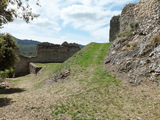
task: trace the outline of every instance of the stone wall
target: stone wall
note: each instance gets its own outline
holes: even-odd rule
[[[29,65],[31,62],[36,63],[61,63],[68,59],[70,57],[74,54],[80,50],[80,49],[79,45],[74,43],[72,44],[73,43],[67,44],[69,43],[65,42],[61,45],[58,45],[45,42],[46,43],[41,43],[37,45],[37,56],[35,57],[28,57],[21,55],[19,55],[20,60],[16,63],[15,70],[15,76],[20,76],[25,75],[30,73]]]
[[[37,74],[42,68],[43,67],[39,67],[34,64],[35,63],[31,63],[29,64],[30,74]]]
[[[58,45],[49,43],[42,43],[37,45],[37,56],[31,60],[34,62],[46,63],[53,62],[58,62],[62,63],[63,62],[73,55],[75,53],[80,50],[79,45],[75,44],[69,44],[66,42],[65,41],[62,45]]]
[[[134,22],[135,20],[134,19],[134,15],[135,17],[134,12],[135,4],[129,4],[125,6],[122,11],[120,18],[120,33],[122,33],[127,31],[131,29],[130,26],[130,24]]]
[[[120,16],[120,29],[119,34],[121,34],[125,32],[129,32],[132,34],[124,34],[115,39],[112,44],[108,53],[105,61],[107,70],[119,76],[123,79],[128,79],[129,83],[139,84],[148,80],[150,80],[156,82],[160,85],[160,1],[158,0],[141,0],[136,4],[130,4],[125,7],[122,12]]]
[[[116,16],[112,17],[112,19],[110,21],[110,34],[109,41],[111,42],[116,39],[117,36],[120,30],[120,16]]]
[[[140,0],[140,2],[138,2],[135,6],[134,11],[134,15],[135,21],[139,22],[140,29],[140,33],[141,32],[147,35],[148,34],[152,31],[157,27],[157,23],[159,22],[160,18],[160,1],[158,0]]]
[[[137,33],[145,35],[149,34],[156,26],[157,28],[157,24],[160,24],[160,8],[159,1],[157,0],[141,0],[136,4],[129,4],[124,7],[120,16],[119,21],[119,27],[117,23],[113,21],[115,17],[115,15],[112,19],[110,23],[110,33],[112,33],[116,32],[120,34],[123,34],[127,32]],[[116,39],[115,34],[110,34],[110,41],[112,41]],[[118,27],[115,27],[116,26]],[[115,30],[116,29],[118,30]]]
[[[19,55],[19,60],[16,64],[14,68],[15,76],[21,76],[26,75],[30,73],[29,68],[29,63],[31,62],[31,58],[30,57],[22,56],[24,55]]]

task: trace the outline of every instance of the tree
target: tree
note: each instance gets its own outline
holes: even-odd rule
[[[0,0],[0,27],[1,29],[3,25],[9,22],[11,22],[16,18],[20,18],[24,20],[24,21],[28,23],[30,21],[39,16],[38,14],[34,14],[32,11],[32,10],[29,5],[29,1],[31,0]],[[17,46],[14,40],[11,35],[7,34],[0,34],[0,77],[7,77],[11,70],[12,71],[15,64],[17,59],[18,59],[16,54],[15,52],[17,48]],[[35,4],[39,5],[39,0],[35,1],[38,2]]]
[[[9,70],[13,68],[16,62],[16,61],[18,58],[15,52],[17,48],[17,47],[16,43],[11,35],[7,34],[1,34],[0,37],[0,71],[5,71],[3,70],[9,69]]]
[[[31,8],[30,7],[28,2],[30,1],[28,0],[0,0],[0,27],[2,27],[2,25],[8,23],[8,22],[12,22],[14,19],[15,18],[21,18],[28,23],[30,21],[39,16],[40,15],[36,14],[33,13]],[[39,5],[38,1],[39,2],[38,0],[37,1],[37,3],[35,4]]]

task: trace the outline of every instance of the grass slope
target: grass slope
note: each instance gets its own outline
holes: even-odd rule
[[[122,83],[113,76],[109,74],[104,70],[103,65],[103,60],[107,53],[106,53],[109,48],[110,43],[103,44],[95,43],[91,43],[79,52],[65,62],[60,69],[70,68],[73,74],[69,77],[72,86],[72,81],[77,81],[78,86],[74,84],[76,88],[73,87],[70,91],[71,95],[58,100],[58,102],[50,106],[52,112],[51,114],[54,119],[63,120],[61,119],[68,120],[143,120],[141,119],[147,120],[151,120],[160,119],[160,113],[159,115],[160,108],[158,107],[160,104],[159,102],[160,98],[156,97],[160,93],[159,90],[153,90],[155,87],[146,84],[136,87],[132,87],[126,83]],[[66,92],[66,90],[68,89],[64,88]]]
[[[67,99],[61,100],[57,103],[59,104],[53,105],[51,106],[53,118],[58,119],[62,119],[83,120],[87,120],[106,119],[109,117],[107,113],[107,106],[110,104],[116,104],[116,106],[121,107],[121,105],[118,105],[114,99],[115,98],[109,98],[110,92],[109,94],[108,87],[113,84],[115,85],[119,85],[119,81],[112,76],[108,74],[107,73],[104,69],[103,66],[103,60],[110,45],[110,43],[108,44],[91,43],[64,63],[61,68],[63,69],[67,68],[71,68],[72,74],[72,79],[78,81],[81,86],[81,89],[77,91],[77,93],[66,98]]]
[[[41,43],[39,41],[29,40],[24,40],[26,39],[23,40],[13,37],[17,43],[20,53],[26,56],[36,56],[37,52],[36,48],[37,44]]]

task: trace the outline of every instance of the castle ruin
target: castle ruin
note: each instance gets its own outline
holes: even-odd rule
[[[19,56],[20,60],[17,62],[14,71],[15,69],[15,76],[21,76],[26,75],[30,73],[30,63],[63,63],[65,61],[74,54],[80,50],[80,48],[78,44],[72,43],[68,44],[70,43],[65,42],[61,45],[49,43],[47,42],[43,42],[45,43],[41,43],[37,45],[37,56],[33,57],[29,57],[19,54]]]
[[[150,81],[157,82],[160,87],[160,0],[140,0],[138,3],[134,4],[129,4],[124,7],[120,16],[113,17],[110,23],[110,41],[113,42],[108,52],[107,56],[105,60],[107,70],[112,73],[117,75],[121,79],[128,79],[128,82],[135,85],[139,85],[142,82],[148,82]]]
[[[125,34],[130,32],[134,32],[134,34],[148,35],[150,33],[156,28],[157,28],[160,23],[159,21],[160,17],[160,10],[159,1],[157,0],[140,0],[138,3],[134,4],[129,4],[124,7],[122,11],[121,15],[116,16],[112,17],[111,21],[110,22],[110,42],[114,41],[118,36],[118,35],[122,35],[126,36]]]

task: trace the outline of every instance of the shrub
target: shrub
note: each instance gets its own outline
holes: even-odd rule
[[[132,41],[130,42],[125,46],[122,48],[122,52],[124,50],[132,50],[137,46],[138,42],[136,41]]]
[[[149,44],[146,46],[146,49],[149,49],[146,51],[150,52],[154,50],[154,48],[155,48],[160,45],[160,35],[156,35],[152,37]]]
[[[139,23],[137,22],[132,22],[130,25],[131,29],[133,30],[137,30],[139,27]]]
[[[6,69],[10,69],[14,67],[15,64],[18,59],[18,58],[15,52],[17,48],[17,47],[16,43],[11,35],[7,34],[0,34],[0,71],[5,71]]]
[[[154,48],[160,45],[160,35],[157,35],[153,37],[151,43],[154,47]]]
[[[128,31],[121,33],[116,36],[118,37],[127,37],[132,36],[132,32],[131,31]]]
[[[11,77],[13,74],[14,70],[12,69],[9,70],[7,69],[3,71],[0,71],[0,78],[4,78]]]

